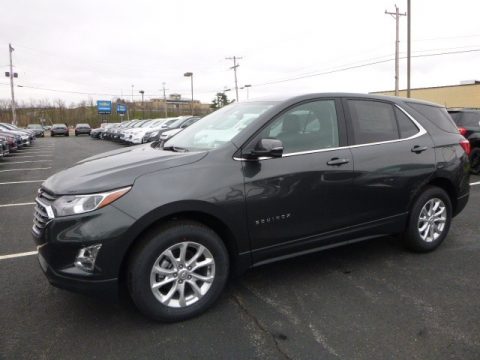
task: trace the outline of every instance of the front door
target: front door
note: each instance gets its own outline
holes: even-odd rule
[[[349,204],[352,188],[353,163],[350,149],[341,147],[346,144],[344,119],[341,113],[341,103],[333,99],[319,99],[294,106],[274,118],[243,150],[247,153],[261,138],[275,138],[281,140],[284,147],[283,157],[243,162],[248,224],[254,261],[258,261],[267,256],[274,256],[293,251],[297,247],[308,248],[308,244],[317,247],[314,237],[318,234],[341,228],[349,223]]]

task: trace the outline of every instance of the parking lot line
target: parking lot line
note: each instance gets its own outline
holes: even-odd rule
[[[470,183],[471,186],[480,185],[480,181],[477,181],[479,182]]]
[[[0,170],[0,172],[4,172],[21,171],[26,171],[41,170],[45,170],[53,168],[51,167],[44,167],[40,168],[22,168],[16,169]]]
[[[4,182],[0,183],[0,185],[6,185],[19,184],[30,183],[43,182],[46,180],[23,180],[25,181],[20,181]]]
[[[15,156],[16,160],[18,158],[27,158],[44,157],[50,157],[53,155],[18,155],[20,156]]]
[[[4,204],[0,204],[0,207],[11,207],[20,206],[35,205],[35,202],[28,202],[26,203],[20,203]]]
[[[0,260],[4,260],[6,259],[22,257],[34,255],[38,254],[38,251],[29,251],[31,252],[27,252],[12,254],[4,255],[0,255]]]
[[[31,163],[46,162],[52,162],[52,160],[24,160],[26,161],[10,162],[0,163],[0,165],[15,164]]]

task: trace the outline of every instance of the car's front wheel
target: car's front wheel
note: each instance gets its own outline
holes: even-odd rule
[[[452,215],[452,207],[450,197],[443,189],[434,186],[430,186],[415,200],[410,213],[408,227],[404,237],[405,245],[410,249],[417,252],[427,252],[435,250],[442,242],[447,235],[450,227]]]
[[[229,257],[224,244],[218,235],[209,228],[199,223],[188,221],[178,221],[151,232],[138,244],[129,259],[128,276],[128,286],[130,294],[134,302],[141,312],[154,319],[168,322],[184,320],[195,316],[203,312],[211,306],[221,293],[228,278],[229,266]]]

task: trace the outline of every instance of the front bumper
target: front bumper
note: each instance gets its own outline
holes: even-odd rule
[[[56,287],[70,291],[114,301],[118,300],[119,296],[119,287],[117,278],[102,280],[98,280],[84,279],[63,275],[57,272],[50,266],[42,255],[39,250],[38,259],[39,263],[50,284]]]
[[[121,267],[131,242],[131,238],[126,235],[127,231],[134,223],[134,219],[110,205],[104,208],[88,213],[63,217],[58,217],[48,221],[45,227],[39,231],[38,227],[33,229],[32,234],[38,250],[38,258],[42,269],[51,284],[57,287],[80,293],[111,299],[117,299],[119,289],[118,280],[120,276]],[[94,271],[90,273],[77,268],[74,263],[79,252],[82,248],[96,244],[103,244],[96,258]]]

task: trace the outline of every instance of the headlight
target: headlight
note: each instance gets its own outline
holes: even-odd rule
[[[160,131],[155,131],[151,133],[150,132],[149,136],[157,136],[159,132]]]
[[[107,206],[127,193],[131,188],[132,186],[108,192],[96,194],[63,196],[54,201],[52,205],[56,216],[66,216],[76,214],[80,214],[88,212]]]

